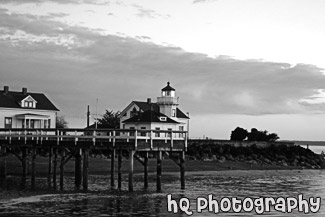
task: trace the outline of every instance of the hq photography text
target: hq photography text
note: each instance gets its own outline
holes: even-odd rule
[[[276,198],[272,197],[266,197],[252,198],[248,197],[239,199],[235,197],[225,197],[218,200],[211,194],[207,195],[207,197],[199,197],[191,202],[188,198],[184,197],[177,199],[173,199],[171,194],[167,194],[167,211],[171,213],[177,213],[182,212],[190,216],[195,212],[200,213],[204,212],[217,213],[222,213],[231,212],[235,213],[244,212],[254,212],[258,214],[262,214],[271,212],[273,210],[278,212],[287,213],[291,213],[296,210],[296,211],[307,214],[310,213],[317,213],[321,206],[321,197],[311,197],[305,200],[302,194],[300,194],[296,197],[280,197]]]

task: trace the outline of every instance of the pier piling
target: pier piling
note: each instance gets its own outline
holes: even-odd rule
[[[52,157],[53,149],[50,145],[48,151],[49,152],[48,155],[49,153],[48,162],[48,188],[51,189],[52,183],[51,185],[51,180],[52,164],[52,159],[53,161]]]
[[[53,152],[54,156],[53,163],[53,175],[52,173],[53,177],[53,189],[56,190],[57,188],[57,173],[56,175],[57,171],[57,153],[58,155],[57,151],[58,152],[57,148],[54,148]]]
[[[22,166],[22,175],[21,186],[23,189],[26,188],[27,171],[27,159],[28,149],[24,147],[21,151],[22,151],[22,156],[21,160]]]
[[[2,159],[0,161],[0,181],[6,180],[7,174],[7,162],[6,155],[7,155],[6,151],[6,147],[2,147],[1,150],[1,155]]]
[[[83,182],[83,190],[87,191],[88,189],[88,171],[89,161],[88,163],[89,157],[89,149],[84,149],[83,154],[83,180],[82,178]]]
[[[180,152],[180,174],[181,184],[181,188],[182,190],[185,189],[185,151],[181,151],[183,152]]]
[[[134,164],[134,156],[135,152],[134,150],[130,150],[129,153],[129,181],[128,179],[129,185],[129,192],[133,192],[133,180]]]
[[[156,186],[157,192],[161,192],[161,182],[162,166],[162,151],[158,151],[157,154],[157,173],[156,177],[157,187]]]
[[[144,165],[143,163],[144,169],[144,189],[148,189],[148,154],[149,156],[148,152],[145,152],[144,157]]]
[[[35,184],[36,170],[35,166],[36,154],[37,154],[36,152],[36,148],[32,148],[31,159],[31,189],[35,189]]]
[[[75,156],[75,185],[76,189],[80,189],[82,178],[82,164],[81,151],[83,151],[79,148],[77,148]]]
[[[110,179],[111,177],[111,189],[114,189],[115,187],[115,177],[114,179],[115,173],[115,157],[116,151],[114,147],[111,152],[111,175]]]
[[[61,150],[60,155],[61,155],[60,170],[60,190],[63,191],[64,189],[64,171],[65,155],[65,150],[63,150],[65,149]]]
[[[118,190],[121,190],[122,176],[121,170],[122,164],[122,149],[119,149],[118,152],[118,163],[117,168],[118,172],[117,170],[118,174]]]

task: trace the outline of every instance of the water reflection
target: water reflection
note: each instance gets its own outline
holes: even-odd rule
[[[180,190],[178,174],[163,174],[167,178],[163,183],[164,193],[155,193],[155,185],[154,180],[151,180],[148,191],[142,191],[142,183],[135,184],[136,190],[134,193],[111,191],[108,190],[108,177],[98,176],[92,176],[89,183],[90,193],[71,193],[25,198],[19,200],[0,203],[0,216],[54,216],[63,215],[67,217],[76,215],[85,216],[188,216],[180,211],[175,214],[167,212],[167,201],[166,194],[171,193],[174,200],[186,197],[190,199],[191,205],[191,209],[195,210],[196,206],[195,202],[197,197],[207,197],[208,194],[213,194],[215,199],[220,200],[224,197],[235,197],[240,198],[251,197],[255,198],[260,197],[295,197],[299,194],[303,194],[305,198],[319,196],[325,198],[325,171],[315,170],[308,170],[298,171],[294,170],[292,171],[233,171],[211,172],[187,172],[186,190]],[[273,211],[262,216],[306,216],[296,211],[294,213],[286,214]],[[221,216],[257,216],[256,212],[250,213],[222,213]],[[37,179],[37,186],[47,187],[47,178]],[[206,212],[200,213],[194,212],[194,216],[214,216],[217,214]],[[66,183],[72,183],[66,186],[70,193],[73,191],[73,181],[69,177]],[[6,184],[0,186],[8,192],[14,191],[11,185]],[[320,211],[310,216],[324,216],[325,212],[325,208],[321,207]],[[126,181],[121,187],[127,189]],[[10,180],[14,180],[13,176]]]

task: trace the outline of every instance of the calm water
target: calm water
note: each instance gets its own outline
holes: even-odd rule
[[[179,212],[175,214],[167,211],[167,194],[172,194],[172,199],[188,197],[191,203],[190,208],[193,212],[193,216],[214,216],[217,214],[206,211],[199,213],[195,211],[197,197],[207,197],[208,194],[213,194],[215,199],[219,200],[224,197],[235,197],[239,198],[254,197],[295,197],[299,194],[303,194],[305,199],[311,197],[322,197],[321,202],[325,203],[324,199],[325,195],[325,171],[317,170],[294,170],[290,171],[233,171],[211,172],[188,172],[186,175],[186,190],[180,190],[178,175],[173,173],[163,174],[163,193],[155,193],[154,174],[151,174],[150,187],[149,191],[142,191],[142,184],[141,180],[135,180],[135,193],[128,193],[125,191],[121,193],[113,193],[106,190],[109,185],[109,177],[97,176],[92,176],[90,180],[90,189],[93,193],[59,194],[52,194],[29,197],[24,197],[9,201],[0,202],[0,216],[84,216],[187,216],[185,213]],[[318,213],[305,214],[294,211],[293,213],[285,214],[274,210],[262,215],[266,216],[325,216],[325,206],[322,205]],[[253,212],[246,213],[219,213],[220,216],[261,216]],[[70,184],[67,188],[72,188],[73,180],[67,180]],[[125,181],[122,188],[127,189],[127,184]],[[45,180],[38,180],[39,183]]]

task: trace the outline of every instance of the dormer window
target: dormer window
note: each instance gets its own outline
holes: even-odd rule
[[[167,121],[167,118],[165,117],[160,117],[160,119],[159,117],[160,121]]]
[[[28,96],[21,101],[21,106],[25,108],[36,108],[36,102],[37,104],[36,100],[35,100],[30,96]]]
[[[136,108],[134,107],[132,111],[130,111],[130,117],[132,117],[138,114],[138,112]]]

